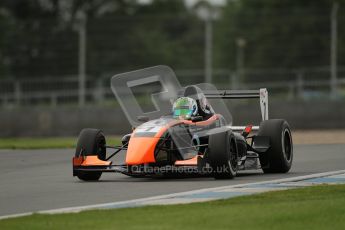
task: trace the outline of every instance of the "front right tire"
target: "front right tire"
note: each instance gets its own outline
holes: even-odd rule
[[[236,142],[235,137],[231,130],[223,127],[213,130],[209,137],[208,152],[208,161],[213,171],[213,175],[215,179],[231,179],[235,177],[237,173],[238,165],[238,155]]]
[[[76,150],[75,156],[77,157],[81,154],[84,156],[97,155],[100,160],[105,160],[106,158],[106,141],[104,136],[101,130],[95,129],[91,129],[87,128],[82,130],[79,135]],[[80,180],[87,181],[98,181],[102,174],[102,172],[94,172],[78,171],[77,170],[76,175]]]

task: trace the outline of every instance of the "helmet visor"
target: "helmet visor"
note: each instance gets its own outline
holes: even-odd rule
[[[191,110],[188,108],[176,108],[174,111],[174,117],[177,118],[188,119],[190,118],[192,114],[192,110]]]

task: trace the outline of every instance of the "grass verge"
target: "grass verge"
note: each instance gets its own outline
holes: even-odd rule
[[[81,213],[49,215],[36,214],[31,216],[4,220],[0,221],[0,229],[122,229],[194,229],[198,230],[207,229],[277,229],[281,230],[288,229],[345,229],[345,185],[318,186],[282,191],[265,193],[256,195],[240,197],[232,199],[182,205],[154,206],[109,210],[86,211]]]
[[[43,137],[45,138],[1,138],[0,141],[0,149],[40,149],[61,148],[75,148],[77,142],[77,138],[75,137],[62,137],[50,138]],[[119,137],[111,136],[112,137],[107,137],[107,145],[118,145],[121,143],[121,139]]]

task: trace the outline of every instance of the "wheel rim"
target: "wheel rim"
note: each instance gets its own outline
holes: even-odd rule
[[[285,156],[288,161],[290,161],[292,156],[292,145],[291,134],[289,129],[285,129],[283,133],[283,148]]]

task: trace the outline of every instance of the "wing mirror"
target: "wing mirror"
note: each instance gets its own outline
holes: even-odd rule
[[[130,140],[131,134],[127,134],[123,136],[121,141],[122,143],[122,145],[128,144],[129,140]]]

